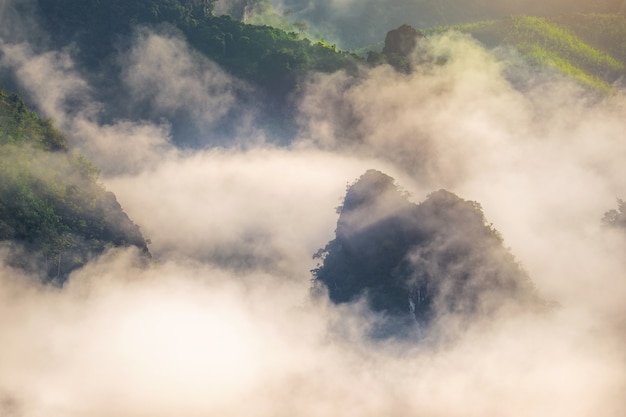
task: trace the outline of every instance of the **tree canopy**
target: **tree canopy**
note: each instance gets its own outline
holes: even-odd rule
[[[55,128],[50,120],[43,119],[27,108],[19,96],[0,90],[0,246],[12,252],[12,263],[16,266],[44,272],[45,278],[62,280],[70,271],[111,246],[135,246],[148,253],[146,242],[136,225],[126,215],[112,193],[107,191],[97,182],[98,169],[82,156],[69,150],[65,136]]]

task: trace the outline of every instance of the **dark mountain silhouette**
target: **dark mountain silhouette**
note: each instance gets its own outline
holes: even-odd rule
[[[382,52],[368,51],[367,62],[373,65],[378,65],[382,63],[388,63],[393,66],[396,70],[406,73],[410,73],[412,65],[410,56],[414,51],[417,46],[419,40],[425,38],[424,34],[420,31],[408,25],[405,24],[396,29],[389,31],[386,35]]]
[[[348,189],[338,220],[335,239],[315,255],[324,261],[313,273],[315,285],[326,287],[330,298],[334,303],[348,303],[365,296],[370,307],[400,321],[411,319],[424,327],[439,318],[452,316],[465,318],[492,315],[504,308],[523,308],[542,304],[530,280],[506,248],[498,232],[486,223],[482,210],[477,203],[464,200],[445,190],[434,192],[422,203],[414,204],[409,201],[408,196],[397,188],[392,178],[378,171],[370,170]]]
[[[385,44],[383,50],[383,54],[390,56],[393,54],[398,54],[406,56],[410,54],[414,49],[416,47],[418,38],[423,38],[424,36],[421,32],[408,25],[404,24],[398,28],[388,32],[385,38]]]

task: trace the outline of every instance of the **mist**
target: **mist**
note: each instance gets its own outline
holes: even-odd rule
[[[231,416],[420,415],[449,416],[622,416],[626,410],[624,361],[625,233],[601,226],[601,218],[626,192],[625,100],[623,92],[601,97],[556,74],[527,66],[510,50],[487,51],[467,37],[452,33],[433,38],[416,50],[414,71],[406,76],[386,66],[363,70],[356,78],[342,73],[313,76],[305,86],[297,106],[299,131],[288,145],[276,147],[269,133],[253,123],[254,114],[241,114],[242,129],[234,142],[215,137],[197,139],[212,145],[192,150],[176,146],[167,117],[178,112],[190,113],[198,125],[212,126],[231,111],[237,89],[247,87],[170,36],[146,30],[121,57],[127,89],[140,101],[164,116],[160,125],[132,117],[102,123],[97,116],[101,106],[65,51],[42,51],[21,39],[0,41],[0,66],[12,72],[31,100],[67,134],[71,144],[103,169],[100,178],[151,242],[152,262],[130,249],[113,249],[71,275],[63,287],[46,286],[24,272],[10,267],[7,253],[0,254],[0,415],[32,417],[215,415]],[[338,306],[311,292],[312,255],[334,237],[337,211],[347,186],[371,167],[392,175],[417,203],[441,187],[479,204],[543,296],[559,307],[542,314],[506,311],[459,332],[454,325],[433,328],[428,338],[371,339],[369,330],[383,319],[360,301]],[[143,71],[157,59],[170,72]]]
[[[601,0],[595,1],[573,0],[549,0],[545,1],[529,0],[516,1],[508,0],[397,0],[382,2],[375,0],[357,1],[353,0],[276,0],[272,2],[277,10],[287,10],[292,19],[306,21],[310,26],[310,33],[315,34],[319,33],[342,48],[349,49],[356,49],[373,46],[383,40],[386,32],[403,24],[407,24],[420,29],[468,23],[484,20],[495,19],[515,15],[552,16],[568,13],[622,13],[626,12],[623,0]]]

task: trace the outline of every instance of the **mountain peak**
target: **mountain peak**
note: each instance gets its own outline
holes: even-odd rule
[[[371,309],[404,322],[409,318],[421,325],[427,325],[442,317],[456,316],[462,320],[477,316],[492,314],[506,305],[522,306],[539,302],[529,279],[503,244],[499,233],[487,225],[479,204],[465,200],[446,190],[435,191],[423,203],[415,204],[397,187],[393,178],[379,171],[369,170],[349,187],[338,221],[336,236],[319,254],[324,262],[313,272],[316,284],[325,286],[332,301],[336,303],[347,303],[365,297]]]
[[[415,48],[417,44],[417,40],[424,37],[424,34],[420,31],[406,24],[402,24],[399,28],[389,31],[386,35],[383,51],[384,55],[400,54],[398,55],[408,56]]]

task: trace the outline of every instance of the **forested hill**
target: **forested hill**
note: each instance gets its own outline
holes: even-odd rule
[[[34,0],[32,10],[21,11],[23,15],[34,15],[38,26],[44,30],[39,39],[44,49],[69,50],[85,78],[90,79],[96,99],[105,104],[101,116],[108,120],[119,118],[140,118],[158,121],[164,114],[156,114],[151,108],[134,103],[123,81],[123,55],[129,51],[137,40],[139,28],[183,39],[195,53],[216,63],[227,73],[248,84],[253,90],[238,94],[238,104],[259,112],[257,124],[277,130],[277,135],[291,131],[293,105],[289,99],[305,76],[313,71],[332,72],[341,69],[354,71],[360,58],[348,52],[339,51],[334,45],[321,41],[310,41],[294,31],[290,32],[272,27],[246,24],[227,15],[217,16],[212,13],[215,1],[187,0],[54,0]],[[202,136],[210,135],[209,129],[218,129],[218,134],[237,128],[239,123],[235,116],[221,118],[222,126],[192,126],[196,121],[178,113],[175,117],[166,116],[173,125],[174,140],[181,144],[188,144]]]
[[[306,25],[287,31],[273,27],[248,24],[225,15],[216,16],[214,0],[54,0],[34,0],[24,3],[14,12],[29,19],[39,29],[28,35],[28,40],[42,50],[62,50],[70,53],[81,76],[89,82],[92,98],[102,105],[98,114],[104,124],[119,119],[149,120],[158,123],[164,120],[171,125],[173,141],[180,146],[202,147],[215,144],[224,145],[240,134],[241,127],[247,123],[261,129],[272,142],[286,144],[297,134],[296,105],[302,82],[314,72],[331,73],[340,69],[356,75],[364,59],[323,41],[311,41],[301,32]],[[623,49],[623,16],[611,15],[611,21],[596,15],[575,16],[563,31],[564,20],[520,17],[461,26],[445,27],[470,33],[489,46],[508,43],[517,48],[533,63],[553,67],[595,89],[611,91],[612,85],[624,75]],[[151,101],[149,91],[144,96],[136,91],[149,87],[128,88],[128,65],[134,62],[130,56],[147,32],[183,40],[176,47],[190,49],[190,54],[222,69],[227,79],[234,79],[233,85],[226,87],[234,104],[207,122],[194,117],[192,112],[170,111]],[[407,71],[407,59],[397,54],[381,58],[403,71]],[[381,41],[395,26],[389,26],[379,35]],[[168,68],[168,63],[150,62],[152,66]],[[15,83],[12,75],[5,72],[6,82]],[[414,28],[425,29],[420,25],[409,20]],[[607,43],[613,45],[610,50],[602,49]],[[242,121],[243,114],[251,120]]]
[[[454,30],[468,33],[488,47],[509,46],[514,47],[533,64],[550,67],[595,89],[606,91],[610,91],[615,83],[622,83],[626,73],[626,16],[614,14],[565,14],[548,18],[525,16],[516,16],[449,27],[440,27],[428,32],[439,32]]]
[[[124,44],[137,26],[143,25],[155,27],[161,24],[168,24],[180,30],[191,45],[221,65],[231,73],[253,82],[275,93],[284,92],[297,80],[298,75],[308,71],[332,71],[353,65],[350,54],[337,51],[335,47],[322,42],[313,42],[300,37],[296,32],[288,32],[267,26],[250,25],[233,19],[229,15],[217,16],[212,14],[214,0],[111,0],[107,1],[91,0],[59,0],[55,1],[37,0],[39,19],[57,48],[76,41],[80,61],[89,66],[97,66]]]
[[[97,181],[98,171],[96,167],[69,149],[64,135],[54,128],[51,121],[40,117],[28,109],[17,95],[7,93],[0,88],[0,248],[8,253],[12,266],[26,269],[41,275],[43,279],[63,280],[67,274],[107,248],[115,246],[135,246],[149,256],[145,240],[137,227],[124,212],[113,194],[105,190]]]
[[[436,26],[449,26],[494,19],[500,19],[510,16],[523,16],[554,17],[566,13],[626,13],[626,4],[621,0],[522,0],[515,1],[505,0],[388,0],[383,4],[377,0],[364,0],[348,2],[317,0],[304,1],[300,0],[284,0],[279,3],[293,12],[293,16],[307,22],[318,30],[336,38],[342,47],[359,49],[381,40],[386,31],[404,24],[423,29]],[[259,0],[232,0],[236,3],[255,3]]]
[[[316,285],[326,287],[331,300],[336,303],[353,302],[364,296],[371,308],[392,318],[391,327],[413,321],[425,327],[438,319],[455,317],[463,320],[494,315],[502,308],[533,308],[542,305],[529,278],[505,247],[498,232],[487,224],[481,209],[477,203],[463,200],[452,193],[442,190],[433,193],[421,204],[410,203],[407,195],[399,190],[392,178],[378,171],[370,170],[349,187],[338,220],[335,239],[315,255],[323,261],[313,272]]]

